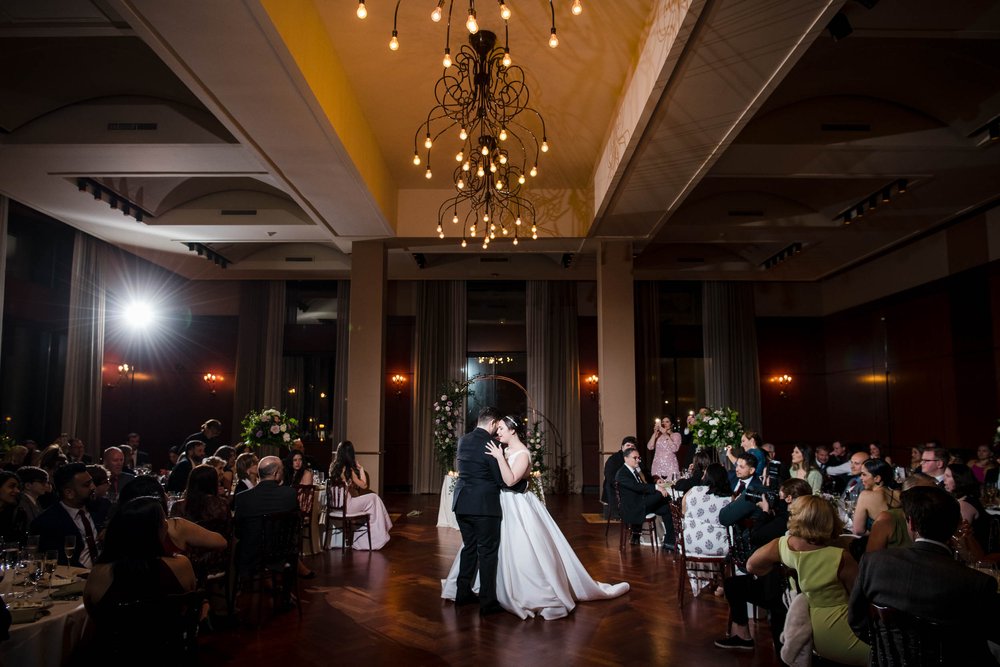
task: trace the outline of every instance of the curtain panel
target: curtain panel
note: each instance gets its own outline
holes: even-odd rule
[[[637,281],[635,298],[636,326],[636,367],[638,412],[636,430],[640,433],[644,433],[649,421],[663,413],[662,390],[661,382],[660,317],[659,301],[660,297],[659,283],[655,281]]]
[[[704,361],[707,403],[711,408],[731,407],[739,412],[744,427],[749,430],[759,430],[761,423],[760,390],[753,283],[708,282],[704,284],[703,303],[703,329]]]
[[[547,451],[546,462],[550,470],[550,483],[556,492],[580,493],[582,482],[582,464],[579,397],[580,391],[578,341],[578,317],[576,283],[572,281],[528,281],[526,285],[527,375],[527,390],[542,417],[540,427],[544,433]],[[540,417],[528,414],[529,426]]]
[[[273,407],[279,409],[283,407],[282,371],[283,363],[283,337],[286,318],[285,305],[285,281],[246,281],[241,284],[235,391],[234,398],[233,433],[238,435],[240,422],[251,410],[260,410]]]
[[[337,307],[336,352],[332,414],[332,423],[329,429],[330,437],[334,449],[339,442],[346,440],[348,370],[350,321],[349,317],[350,309],[350,280],[339,280],[337,284]]]
[[[96,456],[100,447],[100,430],[102,383],[102,370],[105,336],[106,291],[106,268],[111,258],[108,245],[78,230],[75,237],[72,263],[64,393],[62,411],[62,431],[71,435],[82,438],[91,454]]]
[[[420,281],[417,285],[414,386],[413,425],[412,440],[414,444],[412,475],[412,488],[414,493],[439,493],[441,488],[442,474],[434,456],[433,439],[434,424],[432,406],[441,384],[466,378],[466,322],[467,318],[466,283],[462,281]],[[459,433],[464,433],[464,425],[460,423]]]

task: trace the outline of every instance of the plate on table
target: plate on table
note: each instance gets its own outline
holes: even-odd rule
[[[55,588],[71,585],[77,579],[74,577],[69,577],[69,578],[59,574],[54,574],[51,579],[51,582],[49,582],[49,586]]]
[[[47,607],[52,605],[45,605],[38,603],[22,603],[28,606],[16,607],[17,602],[11,604],[10,613],[13,624],[19,624],[32,623],[49,614]]]

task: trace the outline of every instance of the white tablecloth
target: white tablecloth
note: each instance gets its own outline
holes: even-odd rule
[[[437,523],[437,527],[459,529],[455,513],[452,511],[453,489],[456,479],[446,475],[443,481],[440,497],[439,511]]]
[[[42,667],[59,667],[70,655],[82,637],[87,619],[87,614],[81,601],[55,602],[49,610],[50,614],[32,623],[12,625],[10,629],[10,640],[0,643],[0,665]]]

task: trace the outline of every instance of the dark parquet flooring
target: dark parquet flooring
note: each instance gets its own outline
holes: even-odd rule
[[[606,542],[603,525],[587,524],[580,513],[600,511],[596,496],[549,497],[548,507],[586,567],[597,580],[608,582],[629,581],[631,592],[615,600],[580,603],[568,618],[548,622],[539,618],[524,621],[507,613],[481,618],[473,605],[457,608],[440,598],[440,579],[445,576],[462,541],[457,530],[436,528],[438,496],[387,495],[388,511],[404,514],[394,526],[389,546],[377,553],[329,551],[306,560],[318,576],[303,583],[303,619],[293,611],[273,616],[266,610],[261,625],[242,624],[238,629],[203,636],[201,656],[204,665],[238,664],[242,667],[341,664],[413,667],[420,665],[532,666],[595,665],[694,665],[777,666],[765,621],[751,623],[758,648],[753,652],[717,650],[711,642],[724,635],[728,609],[724,600],[706,591],[679,610],[676,595],[677,568],[669,554],[653,553],[649,546],[631,546],[621,555],[614,525]],[[244,600],[246,619],[255,619],[255,606]],[[405,516],[414,509],[420,516]]]

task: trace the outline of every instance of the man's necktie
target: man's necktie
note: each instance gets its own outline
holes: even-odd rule
[[[92,566],[97,561],[98,555],[98,550],[94,534],[91,526],[90,521],[85,509],[80,509],[78,515],[83,523],[85,534],[85,538],[89,553],[89,558]]]
[[[733,498],[737,498],[741,496],[745,490],[747,484],[742,480],[737,487],[734,493]]]

